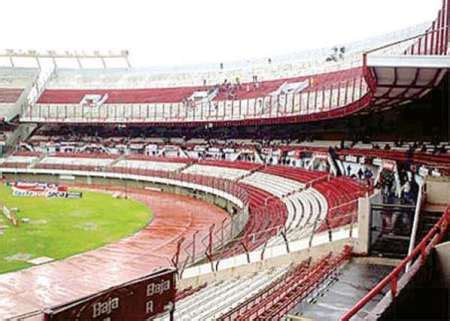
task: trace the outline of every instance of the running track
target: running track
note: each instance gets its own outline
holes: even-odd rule
[[[147,204],[153,210],[154,218],[148,226],[136,234],[109,245],[65,259],[15,272],[0,275],[0,320],[69,302],[73,300],[146,275],[156,268],[170,266],[170,260],[176,251],[177,241],[182,237],[190,238],[197,231],[206,231],[211,224],[222,222],[227,216],[226,212],[208,203],[184,196],[150,191],[139,191],[135,190],[127,195]]]

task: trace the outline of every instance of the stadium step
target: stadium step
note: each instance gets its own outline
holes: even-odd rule
[[[119,162],[125,159],[126,159],[126,155],[122,155],[118,157],[111,162],[111,163],[106,167],[111,168]]]
[[[424,210],[421,215],[420,219],[419,224],[418,234],[416,238],[416,246],[419,242],[435,225],[439,220],[442,215],[443,211],[439,213],[439,208],[435,207],[433,208],[429,208]]]
[[[196,163],[195,159],[194,161],[193,159],[192,162],[186,163],[186,165],[182,167],[175,171],[178,173],[182,173],[182,172],[190,167]]]
[[[409,244],[409,238],[397,237],[391,237],[387,236],[377,240],[371,247],[371,255],[376,256],[391,258],[397,259],[401,259],[405,257],[407,253]]]
[[[46,154],[41,154],[40,156],[31,162],[28,166],[29,169],[35,168],[35,166],[39,164],[46,156]]]
[[[265,165],[261,165],[256,168],[251,170],[246,174],[236,179],[237,183],[238,182],[250,176],[254,173],[261,170],[261,169],[265,168]]]

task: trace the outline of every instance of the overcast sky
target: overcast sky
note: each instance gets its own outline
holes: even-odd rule
[[[229,0],[29,0],[0,0],[0,49],[61,49],[86,50],[129,49],[133,66],[175,65],[226,61],[240,59],[264,57],[286,54],[306,49],[326,47],[339,43],[362,39],[400,29],[434,19],[443,0]]]

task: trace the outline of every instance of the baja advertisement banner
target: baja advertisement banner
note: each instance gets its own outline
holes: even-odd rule
[[[164,269],[140,279],[110,289],[95,295],[64,305],[50,309],[45,311],[45,321],[72,321],[76,320],[83,321],[98,320],[119,321],[152,320],[174,311],[175,297],[176,292],[175,285],[175,269]]]
[[[70,192],[67,186],[62,186],[54,184],[48,183],[40,183],[20,182],[16,182],[11,184],[12,192],[13,196],[32,197],[45,197],[52,198],[50,197],[67,198],[81,198],[83,193],[77,192]]]

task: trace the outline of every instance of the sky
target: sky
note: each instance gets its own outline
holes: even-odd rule
[[[128,49],[133,66],[183,65],[201,63],[209,63],[267,57],[297,52],[306,49],[321,48],[391,32],[420,23],[433,20],[443,0],[228,0],[223,1],[211,0],[0,0],[0,49],[71,50],[89,50]]]

